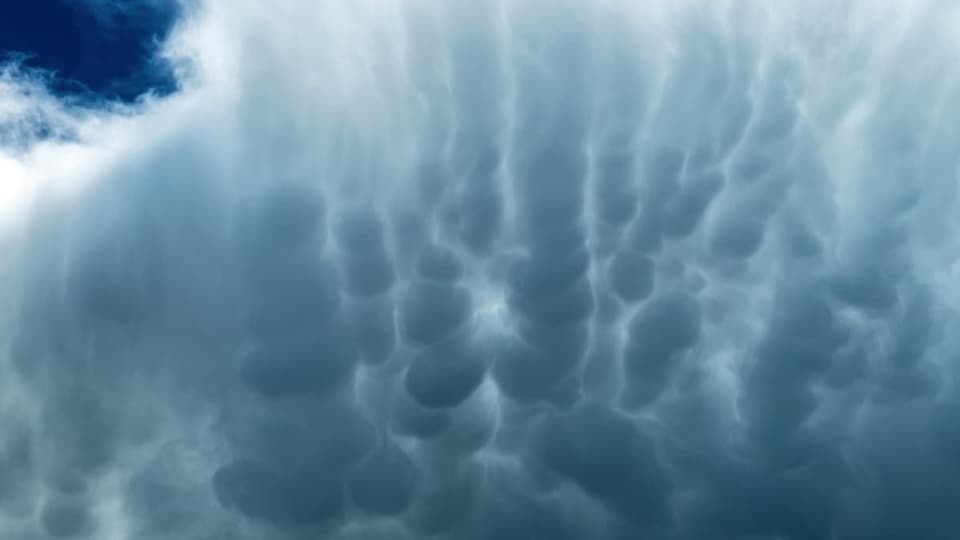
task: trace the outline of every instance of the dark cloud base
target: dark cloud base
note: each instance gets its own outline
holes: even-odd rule
[[[243,88],[236,129],[191,130],[111,171],[111,175],[70,201],[41,201],[21,232],[9,280],[16,299],[4,329],[4,387],[15,396],[3,402],[0,444],[0,521],[14,538],[261,539],[638,540],[947,540],[960,537],[960,421],[952,378],[954,313],[920,254],[937,200],[900,173],[928,178],[945,172],[937,146],[905,143],[905,132],[939,133],[939,124],[922,125],[914,104],[937,93],[938,76],[929,74],[905,103],[897,74],[873,97],[878,112],[864,117],[863,160],[843,169],[824,148],[817,82],[798,57],[767,54],[748,24],[733,28],[691,15],[678,23],[667,70],[655,71],[658,53],[643,61],[647,42],[619,16],[595,19],[537,8],[509,13],[467,7],[444,14],[446,26],[412,15],[404,21],[405,89],[385,84],[377,90],[396,117],[416,117],[415,128],[383,142],[360,121],[328,138],[317,136],[290,87]],[[237,138],[243,150],[218,162],[213,135]],[[257,80],[281,81],[281,67],[256,65]],[[27,413],[16,407],[21,393],[38,404]],[[405,138],[415,151],[396,158]]]

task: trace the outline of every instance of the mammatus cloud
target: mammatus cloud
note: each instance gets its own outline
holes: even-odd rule
[[[177,540],[312,539],[952,539],[960,535],[960,431],[957,374],[957,222],[958,10],[947,1],[721,2],[351,0],[323,2],[188,1],[161,51],[179,76],[179,92],[126,105],[86,106],[48,94],[42,76],[9,63],[0,75],[0,498],[0,537],[31,540],[53,538]]]

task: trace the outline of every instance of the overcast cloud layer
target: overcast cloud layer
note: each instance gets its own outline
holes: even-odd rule
[[[960,155],[960,7],[951,1],[305,0],[202,0],[188,3],[160,51],[178,77],[178,93],[86,109],[49,94],[39,74],[7,64],[0,75],[0,535],[12,539],[198,540],[379,539],[949,540],[960,538],[960,467],[958,159]]]

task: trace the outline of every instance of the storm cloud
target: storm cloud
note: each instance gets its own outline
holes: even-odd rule
[[[960,162],[960,7],[936,0],[791,1],[355,0],[308,1],[199,0],[156,3],[177,19],[155,48],[177,83],[128,101],[76,100],[58,93],[49,73],[10,59],[0,70],[0,537],[21,539],[214,540],[392,539],[947,540],[960,537],[960,399],[958,166]],[[120,13],[121,2],[92,1],[96,13]]]

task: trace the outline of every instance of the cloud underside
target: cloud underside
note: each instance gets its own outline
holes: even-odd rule
[[[208,0],[189,3],[162,50],[181,80],[177,94],[112,109],[81,108],[45,93],[43,82],[9,65],[0,76],[0,219],[0,537],[30,540],[52,538],[229,540],[264,539],[834,539],[838,540],[951,539],[960,536],[960,431],[957,374],[957,221],[958,11],[942,2],[747,2],[293,1]]]

